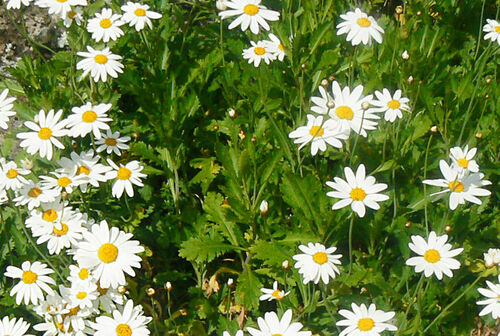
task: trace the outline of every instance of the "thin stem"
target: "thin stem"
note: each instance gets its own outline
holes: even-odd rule
[[[156,335],[159,335],[157,327],[156,318],[157,320],[157,315],[155,310],[154,301],[153,297],[151,297],[152,312],[153,316],[153,325],[155,332]]]
[[[352,269],[352,235],[354,220],[354,213],[352,213],[351,216],[351,218],[349,226],[349,233],[348,237],[349,241],[349,271],[348,276],[350,276]]]
[[[427,198],[426,185],[424,182],[424,213],[426,232],[428,236],[429,233],[428,219],[427,206]],[[427,175],[427,170],[428,156],[430,148],[431,141],[432,139],[433,133],[431,133],[428,142],[425,155],[424,166],[424,172],[423,176],[424,180],[426,179]]]
[[[327,296],[327,286],[326,284],[322,284],[322,286],[320,286],[324,304],[333,322],[336,327],[338,332],[340,333],[341,331],[339,327],[336,323],[337,321],[334,315],[331,311],[329,307]]]
[[[424,274],[422,273],[417,285],[416,289],[415,289],[414,293],[411,297],[410,301],[404,315],[403,320],[396,334],[396,336],[400,335],[400,333],[404,331],[403,327],[406,325],[407,317],[410,310],[414,303],[416,296],[420,289],[421,288],[424,277]]]
[[[478,59],[477,58],[477,55],[478,53],[481,40],[482,27],[484,15],[485,4],[486,0],[483,0],[482,5],[481,14],[479,24],[478,34],[477,41],[476,50],[474,56],[474,60]]]

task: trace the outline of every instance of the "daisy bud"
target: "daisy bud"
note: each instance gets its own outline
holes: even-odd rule
[[[239,136],[241,140],[243,140],[247,137],[246,136],[243,130],[240,130],[239,134],[237,135]]]
[[[334,75],[330,75],[332,76],[329,76],[328,80],[329,78],[329,81],[334,81],[335,80],[335,76]]]
[[[164,288],[168,291],[171,291],[173,288],[172,284],[168,281],[164,284]]]
[[[127,290],[125,286],[119,286],[118,289],[117,289],[120,294],[124,294],[128,291]]]
[[[451,226],[447,225],[445,228],[445,232],[450,233],[453,229]]]
[[[260,212],[263,216],[264,215],[268,212],[268,202],[265,200],[263,200],[260,205],[259,210],[260,208]]]
[[[301,64],[301,68],[304,69],[308,68],[307,67],[307,65],[305,64]]]
[[[151,296],[155,295],[156,292],[154,288],[148,288],[146,291],[147,295],[151,297]]]
[[[486,78],[486,84],[491,84],[492,81],[491,78]]]
[[[485,96],[486,99],[489,99],[490,97],[489,93],[488,95],[487,93]]]
[[[417,16],[419,16],[423,13],[420,11],[421,10],[417,11],[416,15],[417,13]]]
[[[182,316],[184,316],[188,315],[188,311],[185,309],[180,309],[179,312],[180,312]]]
[[[23,169],[30,170],[33,168],[33,162],[28,158],[24,158],[26,159],[21,159],[20,161],[23,168]]]
[[[234,109],[232,108],[231,107],[228,111],[228,114],[230,118],[234,118],[236,117],[236,113]]]
[[[368,291],[367,290],[365,287],[364,288],[363,286],[360,290],[360,294],[362,294]]]
[[[485,267],[487,268],[491,268],[495,266],[495,264],[489,262],[485,262]]]
[[[400,6],[397,6],[395,10],[397,14],[399,14],[403,13],[403,6],[399,5]]]
[[[253,143],[257,142],[257,139],[254,135],[251,139],[251,140]]]
[[[403,54],[402,52],[402,56],[403,60],[407,60],[409,59],[409,55],[407,50],[404,50]]]
[[[234,286],[234,282],[233,278],[229,278],[227,282],[227,286],[231,288]]]
[[[321,81],[321,85],[326,87],[327,85],[328,87],[328,80],[326,79],[324,79]]]
[[[475,138],[481,139],[483,136],[483,134],[479,132],[478,133],[477,132],[475,136],[477,137]]]
[[[216,130],[219,130],[219,126],[218,125],[214,125],[213,129],[214,127],[214,130],[218,131]]]
[[[365,110],[369,109],[370,107],[370,103],[365,101],[365,102],[362,103],[362,109]]]
[[[333,109],[335,106],[335,102],[333,100],[329,100],[327,103],[327,107],[330,109]]]
[[[407,221],[405,225],[406,228],[410,228],[412,225],[413,224],[409,221]]]
[[[430,132],[437,133],[438,131],[438,130],[437,126],[433,125],[435,126],[432,126],[430,130],[432,131]]]
[[[289,269],[290,267],[289,261],[288,260],[284,260],[282,263],[282,268],[285,270]]]
[[[408,83],[411,84],[414,82],[414,77],[410,75],[408,78]]]
[[[65,199],[68,197],[68,193],[66,191],[62,191],[61,196],[64,200]]]
[[[217,0],[216,3],[216,8],[220,11],[226,10],[227,8],[226,1],[224,0]]]

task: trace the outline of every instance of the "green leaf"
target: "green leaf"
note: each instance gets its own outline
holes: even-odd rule
[[[244,306],[247,310],[252,309],[257,309],[259,303],[260,289],[262,286],[262,284],[255,273],[248,266],[238,278],[235,296],[236,303]]]
[[[209,238],[211,237],[204,237],[200,238],[191,238],[181,244],[181,248],[178,255],[192,262],[199,263],[206,263],[211,261],[222,254],[227,252],[239,248],[223,242],[223,239],[219,237]]]

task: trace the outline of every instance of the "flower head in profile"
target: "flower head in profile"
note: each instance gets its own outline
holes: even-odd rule
[[[467,144],[463,149],[459,147],[454,147],[450,149],[450,157],[452,160],[452,166],[462,174],[459,175],[464,175],[470,172],[476,173],[479,172],[479,167],[477,163],[473,158],[478,150],[475,148],[469,149]]]
[[[14,318],[10,320],[8,316],[4,316],[0,322],[0,335],[19,336],[33,336],[31,335],[27,335],[26,333],[30,326],[30,324],[26,322],[21,318],[18,319]]]
[[[441,281],[443,274],[449,277],[453,276],[451,271],[460,268],[460,262],[453,258],[462,252],[463,248],[452,249],[452,245],[446,242],[448,238],[446,234],[438,237],[435,232],[431,230],[427,242],[423,237],[416,235],[411,236],[412,242],[409,243],[409,248],[420,256],[410,258],[405,263],[410,266],[415,266],[415,272],[419,273],[423,271],[425,276],[430,277],[433,273]]]
[[[73,8],[71,11],[67,12],[65,17],[64,18],[63,23],[66,28],[72,27],[71,26],[74,21],[76,25],[80,26],[83,20],[82,10],[79,8]]]
[[[50,284],[55,285],[55,281],[47,275],[55,272],[46,266],[48,265],[38,262],[32,263],[28,261],[22,262],[21,269],[14,266],[8,266],[4,275],[10,278],[19,279],[21,280],[11,289],[10,294],[12,296],[16,294],[16,303],[19,305],[24,299],[24,304],[32,303],[36,305],[38,301],[44,299],[43,291],[49,294],[53,294],[53,290],[49,286]]]
[[[128,300],[121,310],[115,310],[112,312],[112,316],[98,316],[95,323],[90,322],[90,326],[95,330],[94,336],[108,336],[112,335],[123,336],[128,336],[132,335],[137,336],[146,336],[150,334],[147,325],[152,319],[143,315],[142,306],[134,306],[133,300]]]
[[[366,210],[365,206],[378,211],[380,207],[377,202],[385,201],[389,199],[389,196],[378,193],[388,188],[387,184],[381,183],[377,183],[374,177],[370,176],[366,176],[365,165],[359,165],[355,175],[351,167],[345,167],[344,169],[346,180],[344,180],[338,177],[334,177],[334,182],[330,181],[326,182],[326,184],[336,190],[327,193],[327,196],[341,199],[332,206],[333,211],[347,206],[351,205],[352,210],[356,212],[359,217],[364,217]]]
[[[12,103],[17,99],[13,97],[7,97],[9,91],[8,89],[4,89],[0,95],[0,128],[7,129],[8,127],[7,121],[8,122],[9,121],[9,117],[10,117],[16,114],[16,113],[13,109],[13,105]]]
[[[112,190],[112,195],[117,198],[121,197],[125,190],[127,194],[130,197],[134,196],[133,185],[141,186],[142,188],[143,184],[140,180],[148,175],[141,173],[144,167],[139,164],[139,161],[135,160],[128,163],[126,165],[120,164],[120,166],[117,165],[112,161],[108,159],[108,162],[110,165],[114,169],[106,173],[106,179],[117,179],[113,185]]]
[[[268,47],[271,52],[275,54],[275,58],[279,59],[279,61],[283,61],[284,58],[286,54],[285,53],[285,49],[279,38],[275,35],[271,33],[269,35],[270,40],[265,40],[264,42]]]
[[[378,91],[375,91],[375,96],[378,98],[370,103],[376,107],[370,109],[373,112],[385,112],[384,117],[385,121],[394,122],[398,118],[402,118],[403,116],[402,111],[409,111],[410,107],[406,104],[409,102],[409,99],[401,96],[402,92],[401,90],[396,90],[393,96],[388,90],[384,88],[382,92]]]
[[[262,288],[260,289],[263,294],[259,298],[259,300],[263,301],[267,300],[268,301],[277,300],[281,300],[291,292],[286,292],[283,290],[278,289],[278,282],[274,281],[272,289]]]
[[[134,26],[136,31],[140,31],[147,25],[152,30],[152,23],[151,19],[158,19],[162,17],[162,15],[156,12],[149,10],[149,6],[138,3],[128,1],[126,5],[121,6],[121,8],[124,13],[121,18],[124,22],[129,24],[130,27]]]
[[[250,26],[250,31],[254,34],[258,34],[261,27],[267,30],[271,29],[267,21],[275,21],[279,20],[280,13],[266,8],[266,7],[260,4],[262,0],[229,0],[225,1],[225,5],[230,8],[230,9],[219,12],[219,16],[223,19],[234,16],[239,16],[228,26],[229,30],[241,25],[241,31],[246,31]]]
[[[124,34],[123,30],[119,27],[126,23],[120,20],[121,16],[120,14],[113,14],[112,10],[108,8],[104,8],[100,13],[96,13],[94,18],[93,18],[88,21],[87,28],[88,32],[92,34],[92,38],[97,42],[102,41],[106,43],[110,40],[115,40]]]
[[[491,19],[487,19],[487,24],[485,24],[483,28],[483,32],[485,33],[484,38],[485,40],[489,39],[493,42],[497,41],[496,42],[500,45],[500,24],[498,21]]]
[[[87,46],[87,52],[82,51],[77,53],[77,55],[85,58],[77,63],[77,70],[83,70],[82,78],[86,76],[90,73],[95,82],[101,81],[106,82],[108,77],[117,78],[119,73],[123,72],[123,65],[118,61],[122,59],[121,56],[113,54],[109,49],[109,47],[100,50]]]
[[[489,281],[486,281],[488,288],[478,288],[479,293],[485,297],[485,299],[477,302],[478,305],[483,305],[485,306],[478,315],[483,316],[489,314],[491,314],[494,319],[500,318],[500,283],[499,283],[495,284]],[[498,281],[500,282],[500,275]]]
[[[395,313],[393,312],[385,312],[381,310],[377,310],[375,304],[372,303],[368,308],[364,304],[358,305],[352,302],[352,311],[346,310],[345,309],[339,310],[339,314],[347,319],[339,321],[335,324],[338,326],[347,326],[338,336],[379,336],[384,330],[396,331],[397,327],[386,322],[394,317]]]
[[[489,268],[500,264],[500,249],[490,248],[487,253],[483,253],[485,264],[485,266]]]
[[[453,166],[448,165],[445,160],[440,160],[440,168],[444,178],[431,180],[429,179],[424,180],[422,183],[446,188],[444,190],[431,194],[431,196],[437,195],[436,200],[439,199],[449,192],[450,193],[449,202],[449,206],[451,210],[455,210],[459,204],[463,204],[467,201],[477,204],[482,204],[481,200],[476,196],[487,196],[492,193],[488,190],[481,188],[483,186],[489,185],[492,183],[487,180],[483,180],[484,174],[480,173],[475,173],[468,175],[463,175],[462,171]]]
[[[293,259],[297,261],[294,267],[299,269],[299,273],[303,275],[303,283],[306,284],[312,280],[316,285],[321,280],[323,283],[328,284],[330,278],[335,279],[336,273],[341,274],[337,266],[341,264],[340,259],[342,255],[340,254],[332,254],[338,249],[335,247],[326,248],[323,244],[317,243],[313,244],[311,241],[308,245],[300,245],[299,249],[305,253],[294,255]]]
[[[244,59],[248,59],[248,64],[253,64],[257,68],[260,64],[263,60],[266,64],[270,64],[276,57],[271,46],[264,41],[259,41],[256,43],[251,40],[251,47],[243,50],[242,55]]]
[[[382,43],[382,35],[384,31],[378,24],[372,16],[369,16],[358,8],[356,8],[354,12],[350,11],[339,16],[345,21],[339,24],[335,27],[338,28],[337,35],[347,34],[346,40],[351,42],[353,46],[363,43],[364,45],[371,44],[372,38],[378,43]]]
[[[294,336],[310,336],[313,334],[309,331],[301,331],[303,325],[298,322],[292,322],[292,310],[288,309],[283,315],[281,321],[275,312],[269,312],[265,313],[264,318],[260,317],[257,320],[258,325],[259,329],[248,327],[247,330],[252,336],[269,336],[273,335]]]

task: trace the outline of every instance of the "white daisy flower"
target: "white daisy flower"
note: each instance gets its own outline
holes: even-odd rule
[[[28,183],[27,179],[22,175],[29,175],[30,171],[18,167],[16,163],[12,161],[8,162],[2,162],[0,165],[0,189],[11,190],[19,190],[24,184]]]
[[[285,51],[284,47],[279,38],[275,35],[271,33],[269,35],[270,40],[267,40],[263,41],[267,46],[270,51],[274,54],[275,58],[279,59],[282,62],[285,56]]]
[[[64,15],[63,23],[66,28],[72,27],[71,26],[74,21],[76,25],[80,26],[83,20],[82,11],[80,8],[73,8],[71,11],[67,12],[65,16]]]
[[[96,151],[99,153],[105,150],[108,155],[113,151],[116,155],[120,156],[121,154],[120,150],[127,150],[131,147],[125,143],[132,139],[128,136],[120,137],[120,132],[116,131],[112,133],[110,130],[107,130],[106,135],[96,141],[96,145],[100,145],[99,146]]]
[[[71,284],[71,289],[63,286],[58,286],[63,299],[69,303],[71,307],[78,307],[81,309],[94,307],[94,302],[99,295],[96,284],[90,281],[79,281]]]
[[[96,306],[102,306],[105,311],[110,312],[117,309],[117,305],[119,306],[123,306],[125,302],[125,297],[122,293],[121,295],[116,288],[108,287],[110,288],[101,288],[98,281],[97,283],[99,295],[96,302]]]
[[[113,14],[112,10],[108,8],[104,8],[100,13],[96,13],[95,18],[89,19],[87,26],[87,31],[92,34],[92,38],[97,42],[102,41],[106,43],[110,40],[115,40],[124,34],[123,30],[119,27],[126,23],[120,20],[121,16],[120,14]]]
[[[292,318],[292,310],[288,309],[283,315],[280,320],[275,312],[269,312],[265,313],[264,318],[260,317],[256,320],[260,329],[248,327],[247,330],[252,336],[270,336],[274,335],[293,336],[311,336],[313,332],[309,331],[300,331],[304,325],[298,322],[291,322]]]
[[[56,225],[58,229],[61,229],[60,222],[63,212],[71,212],[73,211],[71,207],[67,207],[67,202],[61,202],[60,197],[57,197],[54,201],[46,203],[41,203],[42,211],[35,209],[31,211],[30,216],[26,219],[25,223],[27,228],[29,228],[33,231],[52,232],[53,225]]]
[[[368,308],[363,304],[359,305],[359,306],[352,302],[352,311],[346,310],[345,309],[339,310],[339,314],[347,319],[339,321],[335,324],[338,326],[348,326],[338,336],[342,336],[346,335],[351,336],[379,336],[384,330],[394,331],[398,330],[395,326],[386,322],[393,318],[396,312],[385,312],[381,310],[377,310],[375,304],[372,303]]]
[[[264,294],[259,297],[259,300],[263,301],[267,300],[268,301],[277,300],[281,300],[282,299],[290,293],[289,291],[287,292],[278,289],[278,282],[274,281],[272,289],[262,288],[260,289]]]
[[[91,322],[89,323],[92,328],[96,330],[93,335],[98,336],[107,336],[111,335],[124,336],[146,336],[151,334],[146,325],[151,321],[150,317],[143,316],[142,309],[137,306],[135,308],[132,300],[128,300],[125,305],[120,311],[118,310],[113,311],[112,317],[106,316],[98,316],[95,323]]]
[[[350,167],[345,167],[344,170],[347,182],[338,177],[334,177],[334,182],[330,181],[325,183],[336,190],[327,193],[327,196],[342,199],[332,206],[333,211],[347,206],[351,205],[352,210],[356,212],[359,217],[364,217],[366,211],[365,206],[366,206],[377,211],[380,207],[377,202],[385,201],[389,199],[389,196],[378,193],[388,188],[387,184],[381,183],[377,183],[374,177],[370,176],[366,176],[365,167],[363,164],[359,164],[355,175]]]
[[[114,162],[109,159],[108,158],[108,162],[114,170],[106,173],[106,178],[110,180],[112,179],[116,179],[116,181],[113,185],[112,190],[112,195],[117,198],[120,198],[125,190],[128,196],[131,197],[134,195],[133,184],[141,187],[144,186],[140,179],[147,177],[146,174],[141,173],[144,167],[139,164],[139,161],[134,160],[126,164],[125,166],[121,163],[119,168]]]
[[[98,82],[99,80],[106,82],[109,74],[113,78],[117,78],[119,73],[123,72],[123,65],[118,61],[122,59],[122,57],[111,53],[108,47],[101,50],[94,49],[88,45],[87,47],[88,52],[77,52],[77,56],[85,57],[77,65],[77,70],[84,70],[84,71],[81,77],[85,77],[89,72],[93,78],[94,82]]]
[[[158,13],[149,10],[149,6],[136,3],[128,1],[126,5],[121,6],[122,11],[124,12],[121,19],[126,23],[128,23],[130,27],[135,26],[136,31],[140,31],[144,28],[146,23],[152,30],[152,23],[151,19],[158,19],[162,17],[162,15]]]
[[[335,27],[338,28],[337,35],[347,34],[346,40],[351,42],[353,46],[363,43],[365,45],[371,45],[371,41],[372,37],[377,43],[382,43],[382,35],[384,31],[378,24],[372,16],[367,16],[367,14],[362,12],[359,8],[356,8],[354,12],[350,11],[345,14],[340,15],[341,19],[346,20]]]
[[[41,186],[41,185],[30,180],[28,180],[28,183],[24,185],[18,192],[19,196],[17,196],[14,200],[16,206],[21,206],[27,205],[29,210],[31,210],[36,207],[40,206],[41,203],[46,203],[53,202],[59,195],[57,191],[45,188]]]
[[[497,41],[497,42],[500,46],[500,24],[498,21],[490,19],[486,19],[487,23],[483,28],[483,32],[485,33],[484,38],[485,40],[489,39],[493,41],[493,42]]]
[[[67,279],[72,283],[81,282],[92,281],[93,279],[92,272],[87,268],[74,265],[69,265],[70,275]]]
[[[19,305],[24,298],[24,304],[28,305],[30,303],[37,304],[39,300],[44,300],[44,295],[42,290],[51,295],[53,291],[49,286],[49,284],[55,285],[55,281],[47,275],[55,272],[44,264],[37,262],[31,263],[28,261],[22,262],[21,269],[13,266],[8,266],[4,275],[8,277],[21,279],[22,280],[11,289],[10,294],[12,297],[16,293],[16,303]]]
[[[4,316],[0,322],[0,335],[11,336],[33,336],[31,335],[27,335],[26,333],[30,326],[30,324],[26,322],[21,318],[18,319],[14,318],[10,320],[8,316]]]
[[[34,154],[38,152],[42,158],[46,157],[49,161],[52,158],[53,152],[52,144],[53,145],[60,149],[65,149],[64,145],[56,138],[67,135],[66,124],[66,120],[59,121],[64,111],[60,110],[55,114],[53,109],[49,111],[46,116],[43,108],[35,117],[36,122],[28,121],[23,124],[33,131],[29,132],[17,133],[17,138],[24,139],[20,142],[20,146],[26,149],[29,154]]]
[[[62,298],[56,290],[52,294],[48,294],[45,299],[40,302],[40,304],[34,307],[34,311],[40,316],[46,319],[52,319],[52,317],[58,317],[59,315],[63,315],[69,313],[69,309],[66,309],[66,304]],[[34,326],[34,329],[37,330],[36,326]]]
[[[82,177],[76,175],[76,170],[71,171],[71,172],[65,169],[59,169],[55,172],[50,173],[56,177],[48,176],[40,176],[41,184],[44,188],[54,190],[59,194],[64,191],[69,194],[73,192],[73,188],[75,188],[82,182]]]
[[[478,290],[482,295],[486,297],[486,299],[477,302],[478,305],[486,305],[479,314],[479,316],[483,316],[491,313],[493,318],[496,319],[500,318],[500,284],[494,284],[490,281],[486,281],[487,286],[488,284],[489,289],[485,288],[479,288]],[[500,283],[500,275],[498,280]]]
[[[293,259],[297,261],[294,267],[299,269],[299,273],[304,277],[303,282],[305,285],[312,280],[316,285],[321,279],[323,283],[328,284],[330,277],[335,280],[336,274],[334,273],[340,274],[339,270],[335,264],[341,265],[340,259],[342,255],[340,254],[332,255],[338,248],[332,247],[326,249],[324,245],[317,243],[314,244],[310,242],[307,246],[301,244],[299,248],[304,254],[293,255]]]
[[[279,12],[267,9],[266,7],[260,4],[261,0],[233,0],[225,2],[225,5],[231,9],[219,12],[219,16],[223,19],[234,16],[239,16],[229,25],[228,29],[232,29],[240,25],[242,31],[246,31],[250,26],[250,31],[255,34],[258,34],[260,26],[266,30],[270,30],[270,27],[266,21],[278,21],[280,14]]]
[[[78,244],[74,258],[80,266],[90,269],[102,288],[115,287],[126,284],[124,272],[132,276],[136,276],[132,267],[139,268],[141,259],[137,254],[143,252],[144,248],[135,240],[130,240],[132,234],[126,233],[115,227],[109,229],[107,222],[104,220],[97,224],[92,225],[92,232],[83,232],[83,240]]]
[[[341,88],[335,80],[332,84],[332,96],[320,85],[319,90],[322,97],[312,97],[311,99],[315,106],[310,109],[319,114],[327,114],[341,126],[342,130],[347,131],[351,129],[355,132],[365,137],[367,136],[366,130],[372,130],[376,129],[377,123],[374,119],[380,118],[370,110],[363,110],[362,105],[366,102],[371,103],[372,99],[372,94],[362,98],[363,86],[359,85],[351,92],[349,87]]]
[[[33,0],[9,0],[7,3],[7,10],[12,9],[19,9],[21,8],[21,4],[28,7]]]
[[[9,117],[15,115],[16,113],[13,109],[13,105],[12,103],[17,99],[13,97],[7,97],[9,91],[8,89],[4,89],[0,95],[0,128],[7,129],[8,127],[7,121],[8,122],[9,121]],[[8,5],[9,6],[10,2],[7,6],[7,9],[9,9]]]
[[[36,0],[35,5],[36,5],[42,8],[48,8],[48,13],[56,15],[62,18],[64,18],[68,12],[72,11],[72,6],[87,6],[87,0],[63,0],[65,1],[57,0]]]
[[[235,335],[236,336],[244,336],[244,332],[242,330],[238,330]],[[229,332],[225,331],[223,332],[223,336],[231,336],[231,334]]]
[[[439,280],[443,279],[443,274],[449,277],[453,276],[451,270],[459,269],[460,265],[460,262],[453,258],[462,252],[464,248],[452,249],[452,244],[446,243],[448,236],[445,234],[441,236],[437,236],[435,232],[431,231],[428,238],[427,243],[422,236],[412,235],[411,237],[412,241],[409,244],[410,249],[421,256],[409,258],[405,263],[410,266],[415,266],[415,272],[419,273],[423,271],[425,276],[429,277],[434,273]]]
[[[112,104],[100,104],[94,106],[89,102],[84,105],[79,107],[73,107],[72,110],[73,114],[67,117],[67,127],[69,130],[69,135],[76,137],[83,137],[92,132],[97,140],[101,138],[101,130],[109,130],[110,128],[106,123],[112,121],[112,118],[109,118],[106,112],[112,107]]]
[[[33,161],[28,158],[25,158],[20,160],[21,166],[23,169],[28,170],[30,171],[33,167]]]
[[[491,194],[491,192],[485,189],[479,187],[489,185],[492,183],[487,180],[483,180],[484,174],[480,173],[476,173],[464,176],[461,176],[461,172],[449,165],[444,160],[440,160],[440,169],[445,179],[425,180],[422,182],[425,184],[447,188],[445,190],[431,194],[431,196],[438,195],[437,200],[444,196],[444,194],[450,192],[449,205],[451,210],[455,210],[459,204],[463,204],[467,201],[477,204],[482,204],[481,200],[475,196],[487,196]]]
[[[58,331],[59,336],[68,336],[72,335],[79,336],[86,336],[87,332],[83,332],[86,330],[88,331],[88,327],[86,325],[88,319],[96,310],[88,308],[83,308],[83,309],[78,306],[74,307],[67,303],[65,307],[70,311],[62,316],[62,321],[56,321],[56,324]],[[35,325],[34,329],[39,330]],[[69,333],[72,331],[74,333]]]
[[[392,97],[388,90],[384,88],[383,92],[375,91],[375,95],[378,100],[374,100],[370,103],[376,107],[370,109],[373,112],[385,112],[384,117],[385,121],[394,122],[398,118],[402,118],[403,116],[402,111],[409,111],[410,107],[406,104],[409,102],[409,99],[401,96],[402,91],[398,89]]]
[[[112,168],[99,163],[99,156],[94,156],[94,152],[92,149],[87,152],[82,152],[78,154],[74,152],[71,153],[71,159],[63,157],[58,163],[61,165],[74,166],[76,174],[79,178],[79,186],[82,191],[86,192],[88,183],[95,187],[99,187],[99,182],[107,182],[106,173],[112,170]]]
[[[248,63],[251,64],[253,63],[255,67],[259,66],[263,59],[266,64],[270,64],[271,61],[275,60],[276,56],[272,51],[268,43],[264,41],[259,41],[256,43],[251,40],[252,47],[243,50],[242,55],[244,59],[248,59]]]
[[[0,204],[4,204],[9,200],[7,194],[6,190],[4,189],[0,189]]]
[[[296,138],[293,143],[300,143],[299,150],[303,148],[307,144],[311,141],[311,154],[316,156],[318,149],[324,152],[327,148],[327,144],[337,148],[341,148],[343,143],[339,140],[346,140],[349,136],[349,131],[341,129],[337,123],[333,120],[329,119],[323,122],[323,116],[316,117],[310,114],[307,117],[308,121],[306,126],[302,126],[293,131],[289,135],[290,138]]]
[[[450,158],[452,159],[453,167],[454,168],[460,171],[464,174],[468,173],[469,171],[475,173],[479,172],[479,167],[475,160],[472,160],[478,150],[475,148],[468,149],[468,145],[463,149],[459,147],[454,147],[450,149]]]
[[[500,264],[500,249],[489,248],[487,253],[483,253],[484,258],[485,262],[485,266],[489,268]]]

